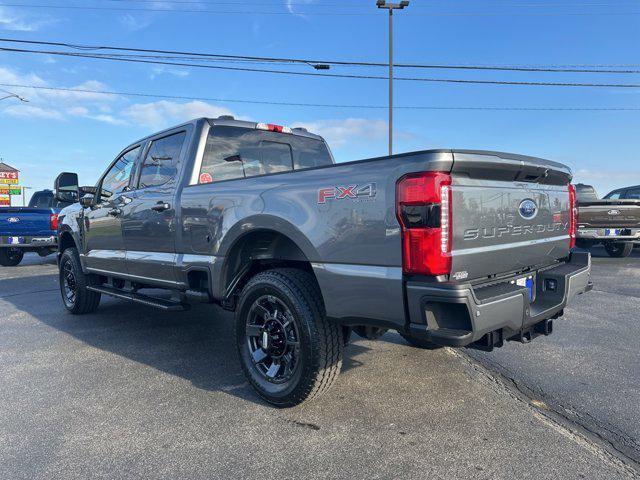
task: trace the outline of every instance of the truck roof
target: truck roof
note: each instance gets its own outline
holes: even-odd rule
[[[241,120],[237,120],[233,117],[229,115],[224,115],[216,118],[203,117],[197,118],[187,122],[172,126],[146,136],[134,143],[139,143],[150,137],[161,134],[166,131],[171,131],[182,126],[193,125],[200,123],[208,122],[212,126],[217,125],[231,126],[252,129],[256,129],[261,122],[257,122]],[[318,135],[309,132],[305,129],[301,127],[293,127],[290,132],[284,132],[284,134],[293,135],[324,141],[324,138]]]

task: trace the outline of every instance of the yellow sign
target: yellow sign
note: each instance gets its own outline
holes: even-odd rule
[[[11,206],[11,201],[10,197],[0,196],[0,206]]]
[[[19,181],[18,179],[2,178],[0,178],[0,184],[4,184],[17,185]]]

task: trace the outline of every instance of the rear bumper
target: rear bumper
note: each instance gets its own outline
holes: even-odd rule
[[[482,341],[489,347],[515,337],[525,342],[537,335],[550,333],[551,325],[548,320],[561,316],[564,308],[576,295],[591,290],[590,274],[591,264],[589,253],[574,252],[568,262],[527,274],[535,276],[534,296],[531,301],[528,289],[511,282],[520,276],[502,280],[498,283],[475,286],[468,284],[429,284],[413,282],[406,282],[407,304],[410,318],[409,334],[442,345],[459,347]]]
[[[579,228],[577,232],[577,238],[585,240],[606,241],[636,241],[640,240],[640,229],[634,228],[606,227],[608,228]],[[612,230],[614,229],[621,230],[620,235],[612,236],[606,236],[606,229]]]
[[[16,237],[0,236],[0,248],[33,249],[45,248],[49,247],[56,250],[58,244],[57,240],[57,236],[53,235],[31,236],[23,236],[21,235],[17,237],[20,239],[20,243],[16,244],[10,243],[10,238],[14,238]]]

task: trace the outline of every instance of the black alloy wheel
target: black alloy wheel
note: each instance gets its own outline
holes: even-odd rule
[[[263,295],[254,301],[246,320],[246,341],[255,369],[267,381],[276,384],[282,384],[291,379],[299,365],[300,348],[298,328],[288,307],[279,299],[272,295]]]

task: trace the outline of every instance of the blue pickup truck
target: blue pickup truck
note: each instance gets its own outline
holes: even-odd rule
[[[42,190],[34,193],[28,207],[6,207],[0,208],[0,266],[17,266],[22,260],[25,252],[35,252],[43,257],[57,251],[58,212],[72,203],[56,199],[52,190]]]

